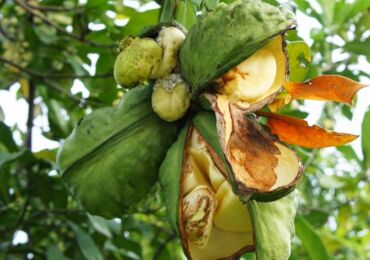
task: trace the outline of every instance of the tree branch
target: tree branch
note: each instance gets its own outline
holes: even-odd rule
[[[172,233],[161,245],[157,250],[153,258],[153,260],[155,260],[160,259],[160,255],[168,243],[172,241],[174,238],[175,240],[176,234],[174,233]]]
[[[0,26],[0,35],[1,33],[4,37],[5,38],[10,41],[12,42],[16,42],[18,40],[13,36],[11,35],[7,32]]]
[[[0,56],[0,61],[1,61],[14,67],[32,76],[40,78],[47,78],[68,79],[75,79],[80,78],[78,79],[91,78],[106,78],[113,77],[112,73],[99,74],[93,75],[86,75],[66,74],[48,74],[37,71],[24,67],[20,66],[20,65],[15,63]]]
[[[21,0],[15,0],[15,4],[16,3],[26,11],[32,15],[38,18],[46,24],[54,28],[59,32],[75,40],[83,43],[88,45],[92,47],[107,48],[114,48],[119,46],[116,44],[102,44],[98,43],[85,39],[83,35],[79,35],[71,33],[67,31],[62,27],[61,27],[50,20],[40,13],[31,8],[25,1]]]
[[[81,13],[84,9],[84,7],[80,6],[69,8],[70,7],[58,6],[39,6],[33,5],[29,3],[25,2],[26,5],[31,8],[37,10],[47,12],[70,12]]]
[[[35,90],[35,86],[33,81],[29,81],[29,85],[28,102],[29,107],[28,110],[28,116],[26,125],[27,127],[27,132],[25,141],[25,145],[31,152],[32,150],[32,132],[33,128],[34,112],[34,108]]]

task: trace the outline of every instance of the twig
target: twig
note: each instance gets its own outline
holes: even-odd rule
[[[102,44],[98,43],[85,39],[83,35],[79,35],[71,33],[67,31],[62,27],[54,23],[43,15],[37,12],[33,9],[27,4],[24,1],[20,0],[15,0],[16,3],[26,11],[34,16],[38,18],[46,24],[54,28],[59,32],[75,40],[91,46],[92,47],[109,48],[113,48],[117,47],[117,44]]]
[[[26,5],[31,8],[36,10],[48,12],[74,12],[79,13],[83,11],[84,9],[84,7],[80,6],[74,7],[68,8],[70,7],[58,6],[39,6],[33,5],[29,3],[25,2]]]
[[[33,126],[34,112],[34,108],[35,90],[35,86],[33,82],[34,81],[29,81],[29,85],[28,102],[29,107],[28,110],[28,116],[26,126],[27,124],[27,132],[25,141],[25,145],[31,152],[32,150],[32,134]]]
[[[153,258],[153,260],[159,259],[160,255],[168,243],[172,241],[176,236],[175,232],[174,234],[173,232],[161,245],[156,252]]]
[[[7,32],[0,26],[0,35],[1,33],[4,37],[5,38],[10,41],[12,42],[16,42],[18,40],[13,36],[11,35]]]
[[[58,215],[56,214],[64,215],[83,214],[84,216],[85,212],[86,211],[80,210],[62,209],[43,209],[45,210],[40,210],[34,213],[30,216],[29,215],[28,220],[42,216],[53,214]]]
[[[33,81],[29,82],[28,105],[28,111],[27,124],[26,122],[27,127],[27,131],[24,143],[27,148],[31,151],[32,151],[32,134],[34,115],[34,108],[35,90],[35,86]],[[27,165],[25,171],[26,169],[27,187],[27,191],[26,200],[22,208],[21,212],[17,221],[14,227],[14,232],[13,230],[12,238],[14,238],[14,236],[18,229],[23,223],[30,203],[31,197],[30,191],[31,187],[31,181],[32,167],[31,165]]]
[[[113,77],[112,73],[101,74],[91,75],[86,75],[66,74],[47,74],[24,67],[20,66],[20,65],[15,63],[0,56],[0,61],[1,61],[14,67],[26,73],[35,77],[42,78],[47,78],[72,79],[77,78],[81,79],[86,78],[106,78]]]

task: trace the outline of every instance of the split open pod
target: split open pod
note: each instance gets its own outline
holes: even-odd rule
[[[160,180],[164,188],[164,197],[171,226],[178,232],[185,252],[189,259],[220,259],[239,256],[247,251],[256,251],[257,256],[261,259],[287,259],[290,253],[290,241],[294,232],[294,221],[297,205],[295,193],[290,194],[273,202],[259,202],[245,198],[245,194],[241,193],[235,176],[241,176],[246,177],[244,172],[233,167],[234,161],[230,160],[225,156],[220,144],[216,126],[216,121],[213,113],[201,112],[182,130],[177,141],[169,150],[165,159],[160,168]],[[288,155],[281,156],[282,152],[276,144],[270,144],[276,148],[275,157],[279,160],[285,160]],[[274,168],[276,171],[279,167],[276,163]],[[292,153],[298,164],[298,158]],[[259,173],[263,175],[263,167]],[[248,164],[254,164],[253,160]],[[257,184],[261,180],[256,180]]]
[[[286,73],[286,56],[284,52],[284,41],[283,34],[294,26],[293,14],[283,8],[279,8],[258,0],[239,0],[228,5],[220,4],[214,9],[202,15],[197,22],[189,31],[185,40],[180,49],[179,56],[182,74],[187,83],[192,87],[193,99],[197,99],[199,94],[206,89],[210,89],[216,82],[221,93],[226,95],[234,101],[238,100],[250,103],[255,103],[278,91],[285,79]]]

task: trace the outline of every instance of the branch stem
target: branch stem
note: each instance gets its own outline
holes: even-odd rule
[[[16,68],[21,71],[26,73],[32,76],[40,78],[47,78],[68,79],[75,79],[80,78],[78,79],[91,78],[106,78],[113,77],[112,73],[99,74],[93,75],[86,75],[66,74],[56,74],[48,73],[48,74],[37,71],[24,67],[20,66],[20,65],[15,63],[0,56],[0,61],[1,61]]]
[[[48,19],[46,16],[29,6],[25,1],[21,0],[15,0],[16,5],[17,4],[27,12],[32,15],[40,19],[41,21],[57,30],[59,32],[75,40],[90,46],[92,47],[105,48],[113,48],[117,47],[117,44],[102,44],[91,41],[87,39],[85,39],[83,35],[79,35],[72,33],[69,32],[62,27]]]

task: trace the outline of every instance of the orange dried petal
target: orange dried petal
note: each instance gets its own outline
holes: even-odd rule
[[[332,146],[340,146],[355,140],[358,136],[350,134],[339,133],[326,130],[316,125],[311,126],[304,120],[288,116],[271,113],[260,112],[257,114],[264,116],[268,118],[267,124],[271,130],[272,134],[277,135],[281,141],[291,144],[309,148],[320,148]]]
[[[304,83],[300,83],[288,82],[284,84],[285,89],[291,94],[293,99],[307,99],[327,101],[334,101],[346,103],[351,104],[354,96],[359,90],[367,86],[367,85],[359,83],[348,78],[342,76],[334,75],[324,75],[315,78],[309,81]]]

